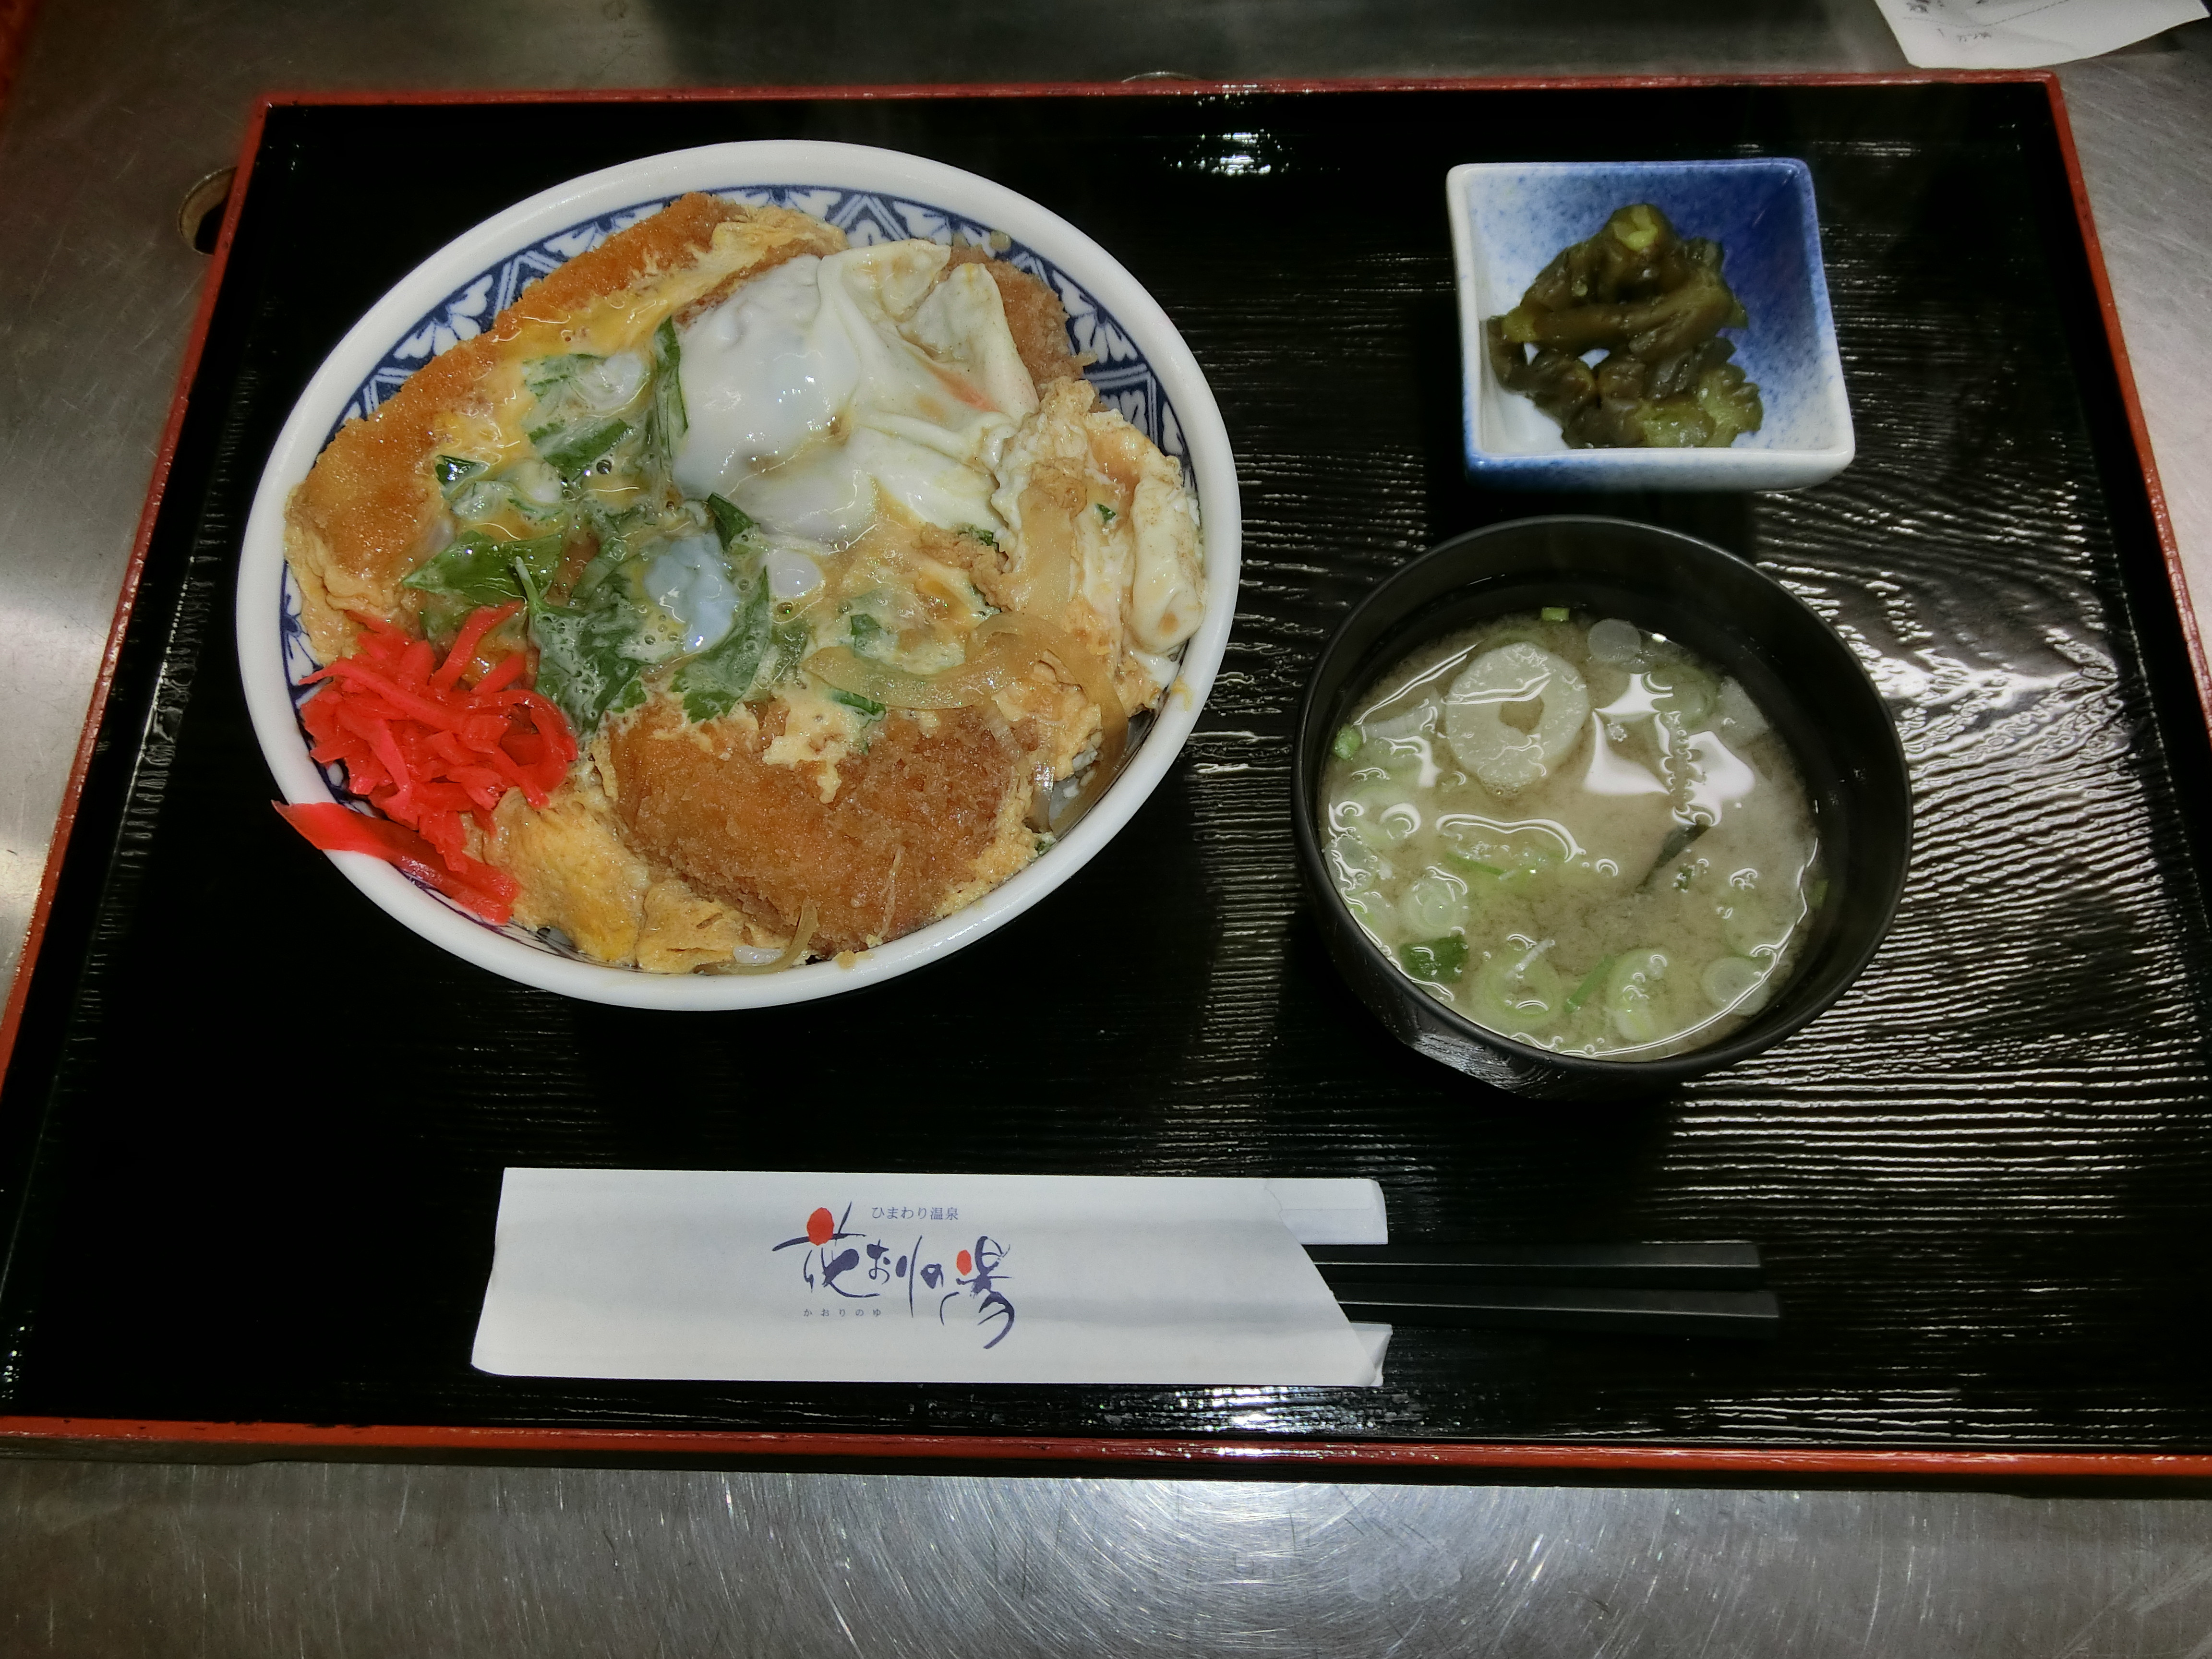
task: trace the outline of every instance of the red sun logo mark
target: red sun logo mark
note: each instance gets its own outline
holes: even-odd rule
[[[817,1247],[825,1244],[831,1240],[836,1231],[836,1222],[831,1212],[825,1207],[814,1209],[807,1220],[806,1237],[810,1243]]]
[[[963,1249],[957,1253],[956,1262],[958,1272],[963,1275],[973,1273],[973,1260],[969,1251]]]

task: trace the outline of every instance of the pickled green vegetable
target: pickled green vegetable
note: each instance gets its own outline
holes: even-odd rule
[[[1720,329],[1746,327],[1749,319],[1723,276],[1720,245],[1703,239],[1681,240],[1660,209],[1645,203],[1617,210],[1596,235],[1557,255],[1510,311],[1486,323],[1486,347],[1492,371],[1504,388],[1528,397],[1560,424],[1570,447],[1724,447],[1764,422],[1759,390],[1732,362],[1734,343],[1717,337]],[[1607,353],[1594,368],[1582,359],[1597,349]]]

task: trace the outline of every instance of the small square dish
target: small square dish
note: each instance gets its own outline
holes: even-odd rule
[[[1789,157],[1697,161],[1467,163],[1446,175],[1462,333],[1466,454],[1471,477],[1494,487],[1534,489],[1790,489],[1820,483],[1843,471],[1856,447],[1825,277],[1810,173],[1803,162]],[[1684,238],[1704,237],[1722,245],[1724,276],[1748,316],[1748,326],[1722,331],[1736,345],[1735,361],[1759,390],[1765,421],[1727,448],[1571,448],[1556,421],[1497,381],[1484,344],[1485,319],[1510,311],[1543,269],[1565,249],[1596,234],[1617,209],[1641,202],[1658,206]]]

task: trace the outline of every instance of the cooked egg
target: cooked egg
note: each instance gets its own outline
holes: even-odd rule
[[[825,580],[818,556],[823,550],[799,542],[795,538],[774,537],[763,555],[763,563],[771,599],[780,603],[799,600],[818,589]]]
[[[796,453],[815,437],[827,433],[836,416],[851,402],[859,383],[859,364],[840,330],[820,327],[819,257],[809,255],[790,260],[742,286],[682,333],[680,377],[689,430],[676,458],[676,478],[687,495],[704,496]]]
[[[997,289],[988,276],[963,265],[939,284],[949,251],[932,242],[912,240],[793,259],[741,287],[683,332],[680,374],[689,427],[676,459],[676,479],[688,495],[719,494],[739,505],[765,528],[836,546],[851,542],[875,519],[879,495],[943,529],[1005,527],[992,511],[993,468],[1018,418],[1036,407],[1036,394],[1016,350]]]
[[[734,624],[737,595],[727,566],[714,538],[699,535],[668,543],[646,568],[644,583],[647,597],[677,620],[682,629],[681,649],[688,653],[702,651],[724,639]]]
[[[589,409],[604,413],[622,410],[630,404],[642,390],[649,371],[646,359],[636,351],[623,351],[601,358],[586,360],[579,368],[573,380],[578,396]]]

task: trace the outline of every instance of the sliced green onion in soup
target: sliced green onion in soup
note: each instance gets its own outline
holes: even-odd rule
[[[1619,956],[1609,974],[1607,988],[1607,1011],[1615,1031],[1626,1043],[1641,1046],[1655,1042],[1669,1033],[1656,994],[1668,972],[1669,958],[1663,951],[1640,947]]]
[[[1397,783],[1387,781],[1364,785],[1339,799],[1331,813],[1337,828],[1349,830],[1377,851],[1385,851],[1403,842],[1421,826],[1421,811]]]
[[[1570,1015],[1575,1013],[1599,988],[1618,958],[1609,956],[1601,959],[1577,985],[1566,1000],[1564,1011]]]
[[[1713,713],[1718,696],[1718,687],[1711,677],[1688,663],[1670,659],[1655,665],[1645,675],[1646,683],[1655,690],[1663,694],[1656,698],[1656,708],[1662,714],[1679,716],[1685,730],[1694,730],[1705,723]]]
[[[1470,1013],[1479,1023],[1506,1033],[1539,1030],[1553,1023],[1565,1010],[1563,980],[1545,957],[1553,941],[1547,939],[1529,946],[1512,940],[1490,957],[1477,974],[1470,993]]]
[[[1372,889],[1357,890],[1347,887],[1340,887],[1346,907],[1361,923],[1370,931],[1379,932],[1389,919],[1390,907],[1388,899],[1380,892]]]
[[[1792,885],[1778,892],[1763,884],[1735,892],[1722,919],[1722,933],[1731,952],[1753,957],[1777,956],[1795,933],[1806,915],[1805,897]]]
[[[1392,872],[1391,866],[1356,835],[1346,831],[1333,836],[1328,848],[1339,887],[1347,892],[1364,890],[1388,878]]]
[[[1409,884],[1398,901],[1398,914],[1407,934],[1417,937],[1435,937],[1463,927],[1468,919],[1467,884],[1434,868]]]
[[[1729,955],[1716,959],[1707,966],[1701,976],[1701,985],[1706,997],[1720,1010],[1736,1008],[1761,988],[1772,959],[1765,964],[1743,956]]]
[[[1425,700],[1411,709],[1384,720],[1363,721],[1357,729],[1369,741],[1405,738],[1435,731],[1441,717],[1441,711],[1435,701]]]
[[[1625,665],[1636,658],[1644,647],[1644,635],[1635,625],[1620,618],[1606,618],[1593,624],[1587,637],[1587,648],[1591,658],[1598,661]]]

